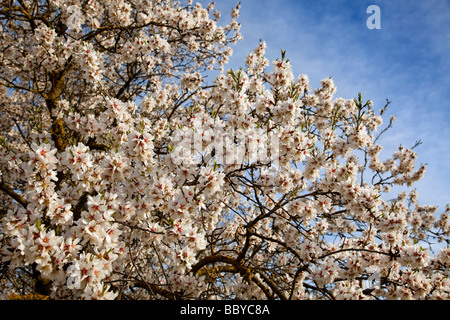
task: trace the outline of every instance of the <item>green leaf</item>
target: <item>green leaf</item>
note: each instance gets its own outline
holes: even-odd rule
[[[237,82],[237,78],[235,73],[233,69],[231,68],[228,72],[228,73],[232,78],[235,82]]]
[[[39,231],[43,231],[42,230],[41,228],[42,224],[41,220],[36,220],[35,224]]]

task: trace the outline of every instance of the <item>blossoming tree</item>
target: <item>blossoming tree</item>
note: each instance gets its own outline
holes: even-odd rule
[[[239,4],[232,11],[229,25],[219,26],[220,13],[200,4],[158,0],[0,0],[0,289],[3,298],[34,293],[54,299],[333,299],[427,299],[450,298],[449,266],[450,261],[448,209],[438,216],[436,207],[419,205],[415,190],[400,193],[392,199],[386,196],[391,186],[410,186],[424,175],[425,166],[416,166],[413,148],[400,147],[389,159],[380,159],[379,137],[394,121],[381,128],[386,107],[376,110],[369,100],[334,98],[336,88],[331,78],[323,80],[319,89],[310,89],[307,75],[294,76],[284,53],[270,65],[265,57],[265,42],[261,42],[248,56],[241,71],[225,70],[232,44],[240,39]],[[207,81],[212,69],[219,69],[216,79]]]

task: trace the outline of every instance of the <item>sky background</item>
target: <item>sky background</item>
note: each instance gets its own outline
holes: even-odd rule
[[[335,97],[354,98],[361,91],[364,100],[372,99],[375,109],[381,109],[389,98],[391,102],[384,123],[388,123],[389,116],[393,114],[397,117],[394,127],[379,140],[384,149],[381,155],[381,160],[387,159],[400,145],[411,147],[420,139],[423,143],[414,150],[418,153],[417,166],[424,162],[428,165],[425,177],[414,186],[418,191],[420,204],[439,205],[441,213],[450,202],[450,74],[450,0],[409,1],[405,0],[386,1],[344,0],[242,0],[240,20],[242,24],[241,32],[244,40],[233,46],[233,55],[228,66],[234,68],[244,67],[244,60],[247,54],[256,47],[260,39],[267,43],[266,57],[271,61],[281,57],[281,49],[286,50],[286,56],[290,59],[295,77],[303,72],[309,76],[311,88],[320,87],[320,80],[332,76],[337,88]],[[371,15],[365,12],[370,5],[376,5],[380,7],[381,29],[367,29],[366,22]],[[222,12],[222,23],[228,22],[229,12],[237,2],[230,0],[216,0],[216,8]]]

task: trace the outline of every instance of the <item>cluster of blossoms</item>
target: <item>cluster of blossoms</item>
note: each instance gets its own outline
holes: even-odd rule
[[[240,39],[239,6],[232,10],[230,25],[219,26],[220,13],[211,5],[160,1],[92,0],[82,3],[59,0],[50,3],[28,0],[12,4],[6,1],[0,14],[0,111],[0,291],[7,295],[35,293],[55,299],[296,299],[450,299],[450,207],[438,216],[436,207],[420,205],[416,189],[386,200],[391,186],[411,186],[423,176],[426,166],[416,167],[417,154],[410,148],[401,147],[388,159],[380,160],[381,146],[377,144],[383,119],[368,100],[335,98],[337,89],[332,79],[322,79],[320,88],[312,90],[307,75],[294,76],[284,53],[269,65],[263,41],[246,57],[244,69],[223,71],[231,52],[229,45]],[[212,83],[206,83],[204,72],[218,67],[221,71]]]

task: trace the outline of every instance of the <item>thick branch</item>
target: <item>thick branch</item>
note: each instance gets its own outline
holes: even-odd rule
[[[28,203],[22,196],[17,193],[10,187],[2,182],[0,182],[0,190],[1,190],[7,194],[12,198],[19,203],[25,208],[27,207]]]
[[[226,256],[218,255],[213,255],[206,257],[200,261],[192,267],[191,272],[195,273],[199,272],[200,269],[209,264],[220,262],[231,264],[235,270],[230,270],[227,272],[239,272],[242,277],[246,280],[250,282],[254,282],[266,295],[269,299],[273,299],[273,296],[265,285],[257,278],[253,277],[256,272],[251,267],[247,267],[240,263],[240,260],[231,258]],[[278,295],[281,300],[286,300],[285,296],[268,277],[260,273],[261,277],[262,277],[264,282],[268,284],[271,289]]]
[[[182,299],[182,295],[178,293],[173,293],[167,290],[160,287],[160,286],[149,283],[145,281],[140,280],[133,282],[136,287],[144,289],[148,291],[153,294],[157,294],[166,298],[170,300],[178,300]]]
[[[195,274],[196,273],[203,267],[209,264],[215,263],[218,262],[222,262],[226,263],[231,264],[234,266],[239,265],[235,259],[226,256],[218,255],[212,255],[204,258],[194,265],[192,267],[191,272]]]
[[[61,94],[64,90],[65,86],[65,82],[64,78],[70,67],[73,59],[71,55],[67,61],[63,70],[57,73],[49,73],[49,79],[52,85],[51,90],[47,93],[41,93],[45,100],[46,105],[52,119],[51,131],[51,135],[56,147],[59,151],[65,150],[67,144],[65,131],[62,119],[57,117],[53,116],[53,112],[57,107],[57,103]]]

